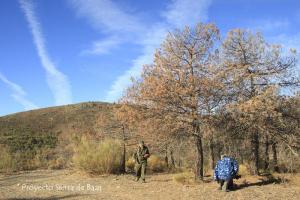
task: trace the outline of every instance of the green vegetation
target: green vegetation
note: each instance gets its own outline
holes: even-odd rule
[[[16,162],[5,146],[1,145],[0,146],[0,152],[1,150],[0,157],[0,172],[2,172],[6,173],[14,171],[16,168]]]
[[[27,170],[42,169],[61,169],[69,166],[73,153],[73,139],[87,134],[96,135],[100,125],[96,122],[99,114],[100,113],[105,116],[111,112],[113,105],[111,104],[90,102],[86,103],[47,108],[0,117],[0,142],[5,148],[5,153],[1,155],[1,171]]]
[[[100,142],[92,141],[87,139],[83,137],[80,142],[75,148],[75,153],[73,159],[75,166],[76,167],[87,172],[95,174],[103,174],[118,173],[120,169],[121,165],[121,147],[120,142],[116,141],[117,140],[106,139]]]
[[[7,173],[12,171],[42,169],[61,169],[74,166],[87,172],[100,174],[107,173],[119,173],[119,162],[123,153],[123,136],[122,129],[113,127],[116,119],[112,116],[117,112],[118,104],[111,104],[90,102],[86,103],[55,107],[19,113],[7,116],[0,117],[0,149],[2,153],[0,159],[0,169],[1,173]],[[132,153],[136,150],[136,143],[140,138],[144,139],[149,147],[151,155],[148,161],[148,170],[153,173],[166,171],[171,172],[177,172],[181,169],[189,169],[194,167],[195,153],[192,146],[193,141],[184,137],[178,140],[167,138],[159,140],[153,139],[158,136],[165,135],[169,132],[168,126],[164,131],[163,126],[158,129],[151,128],[152,123],[149,123],[149,127],[139,127],[141,124],[125,124],[126,162],[126,172],[134,172],[134,163],[131,157]],[[251,171],[251,167],[247,161],[249,145],[237,143],[243,139],[239,134],[236,140],[230,140],[231,137],[224,134],[222,139],[219,135],[215,135],[214,140],[205,140],[203,143],[204,155],[211,155],[204,158],[204,175],[211,175],[213,167],[218,158],[221,151],[226,151],[230,153],[238,159],[240,164],[240,173],[247,175]],[[277,143],[277,146],[271,145],[270,150],[268,172],[270,173],[274,172],[276,162],[275,161],[277,154],[277,165],[281,172],[296,172],[300,170],[299,163],[299,159],[289,152],[282,144]],[[226,129],[229,135],[234,134],[236,130]],[[224,139],[231,142],[227,144],[218,143]],[[298,114],[293,114],[292,109],[287,111],[297,118]],[[259,151],[264,152],[264,147],[262,144]],[[115,157],[115,160],[109,160],[108,153],[111,157]],[[109,141],[102,141],[103,138],[110,138]],[[263,153],[261,154],[262,162],[264,159]],[[291,105],[297,105],[297,103],[291,102]],[[105,123],[109,123],[112,126],[106,126]],[[246,151],[237,151],[242,148]],[[262,169],[264,163],[260,162]],[[80,138],[87,138],[84,141]],[[297,122],[294,127],[298,127]],[[265,143],[262,139],[261,144]],[[114,146],[110,152],[111,146]],[[85,157],[85,154],[90,156]]]

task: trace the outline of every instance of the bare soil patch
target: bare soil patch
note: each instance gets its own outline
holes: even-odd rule
[[[0,199],[16,200],[43,199],[41,200],[60,199],[120,199],[124,200],[147,199],[151,199],[156,200],[161,199],[165,200],[174,199],[189,199],[193,200],[206,199],[270,199],[274,200],[278,199],[300,199],[300,175],[282,175],[270,180],[265,177],[253,176],[246,176],[234,182],[237,184],[236,190],[227,193],[217,190],[218,184],[212,181],[210,177],[206,177],[205,182],[186,185],[179,184],[173,181],[173,174],[162,174],[148,175],[146,178],[146,183],[135,182],[133,175],[122,175],[90,176],[76,171],[68,170],[38,170],[36,171],[24,172],[8,175],[0,175]]]

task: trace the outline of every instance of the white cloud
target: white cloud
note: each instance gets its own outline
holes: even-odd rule
[[[125,12],[116,4],[110,0],[70,0],[70,4],[76,11],[78,16],[87,19],[90,24],[96,29],[102,32],[119,31],[124,31],[133,32],[137,31],[141,28],[140,23],[137,18]]]
[[[163,39],[166,35],[167,32],[166,29],[156,26],[154,31],[150,31],[146,36],[145,34],[145,39],[140,42],[144,45],[143,47],[143,51],[142,55],[141,55],[132,61],[132,67],[130,68],[124,73],[115,80],[107,94],[104,101],[113,102],[119,99],[122,95],[125,89],[130,86],[131,82],[131,77],[137,77],[140,75],[143,65],[151,63],[153,59],[153,55],[155,50],[160,44]]]
[[[45,41],[41,29],[40,24],[35,14],[33,5],[31,1],[25,0],[19,0],[20,4],[23,11],[33,36],[33,40],[36,46],[39,58],[40,58],[42,65],[46,72],[47,78],[47,82],[54,96],[56,106],[57,105],[67,104],[72,102],[71,86],[66,75],[59,71],[54,64],[50,58],[48,54],[45,45]]]
[[[122,94],[122,93],[131,83],[130,78],[139,76],[143,65],[152,62],[155,49],[158,48],[165,37],[167,32],[175,28],[179,28],[185,25],[192,25],[198,22],[208,20],[207,12],[208,8],[212,1],[213,0],[171,0],[165,11],[161,13],[164,20],[158,23],[148,24],[143,24],[136,14],[133,15],[125,11],[111,0],[68,0],[79,17],[86,19],[94,28],[102,33],[112,35],[105,40],[97,41],[94,42],[91,49],[85,50],[82,53],[97,54],[106,54],[110,52],[110,50],[125,42],[135,43],[141,45],[141,55],[132,61],[132,67],[130,68],[117,78],[107,93],[105,100],[112,102],[117,100]]]
[[[79,17],[87,20],[89,24],[101,34],[109,35],[108,37],[102,40],[98,41],[94,41],[91,48],[82,51],[81,54],[88,54],[97,55],[108,54],[112,50],[116,48],[121,44],[129,40],[133,40],[140,36],[141,32],[145,31],[145,26],[141,23],[137,17],[130,14],[121,9],[117,4],[110,0],[68,0],[71,6]]]
[[[23,88],[19,85],[9,80],[0,72],[0,79],[12,92],[11,96],[19,103],[23,106],[25,110],[30,110],[39,108],[35,104],[26,98],[26,94],[27,95]]]
[[[168,22],[169,23],[177,27],[179,27],[187,25],[192,25],[196,22],[202,22],[207,21],[208,17],[208,9],[212,2],[212,0],[172,0],[172,2],[168,7],[167,11],[162,14],[167,20]]]
[[[166,21],[159,24],[155,24],[152,28],[149,28],[147,32],[139,43],[143,45],[143,53],[133,61],[133,66],[115,80],[106,96],[105,100],[111,102],[117,101],[121,97],[123,92],[131,83],[130,78],[133,77],[137,77],[140,75],[143,65],[148,64],[152,62],[155,49],[159,47],[166,35],[168,31],[175,28],[179,28],[186,25],[191,25],[208,20],[207,11],[210,4],[211,4],[211,0],[174,0],[168,7],[168,9],[161,15],[165,17]]]
[[[82,54],[88,54],[97,55],[108,54],[112,51],[110,50],[117,48],[122,41],[117,37],[113,36],[111,37],[96,41],[94,41],[91,48],[86,50],[84,50],[83,49]]]

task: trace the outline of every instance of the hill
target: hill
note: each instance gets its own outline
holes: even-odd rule
[[[37,154],[46,157],[46,160],[49,160],[49,156],[55,160],[60,157],[69,159],[72,151],[72,140],[80,138],[83,135],[97,135],[101,134],[100,122],[98,120],[99,116],[108,116],[112,115],[113,108],[118,105],[109,103],[97,102],[86,102],[77,104],[39,109],[0,117],[0,149],[6,148],[15,155],[14,159],[21,163],[22,169],[27,169],[36,165],[31,163],[26,163],[30,160],[34,159]]]
[[[96,131],[95,126],[98,114],[101,113],[105,113],[110,114],[115,104],[106,103],[100,102],[88,102],[86,103],[82,103],[63,106],[59,106],[39,109],[0,117],[0,136],[8,136],[16,134],[21,134],[29,130],[33,134],[39,134],[47,132],[56,133],[60,133],[67,134],[70,130],[82,133],[87,131]]]

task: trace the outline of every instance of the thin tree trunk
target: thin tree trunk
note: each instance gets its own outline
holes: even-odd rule
[[[214,146],[213,139],[210,139],[210,145],[209,143],[211,158],[211,169],[214,169],[215,165],[215,159],[214,150]]]
[[[265,142],[265,163],[264,168],[266,171],[269,167],[269,139],[268,135],[266,135]]]
[[[167,167],[169,167],[168,156],[168,145],[166,145],[165,152],[165,162]]]
[[[279,172],[278,162],[277,155],[277,148],[276,150],[277,147],[276,142],[273,142],[272,145],[273,159],[273,167],[275,172]]]
[[[252,174],[257,175],[259,174],[259,137],[257,129],[253,134],[252,137],[251,143],[252,149],[251,148],[252,152]]]
[[[259,171],[259,138],[258,131],[259,130],[255,129],[252,135],[251,141],[252,159],[252,174],[258,175]],[[255,92],[254,79],[252,75],[250,81],[251,87],[251,97],[252,99],[255,95],[256,91]],[[244,57],[245,62],[246,62],[246,58]],[[251,72],[250,73],[251,75]]]
[[[202,138],[200,136],[196,136],[195,139],[195,143],[197,151],[195,167],[195,179],[201,178],[199,179],[203,180],[203,174],[204,176],[203,169],[204,162],[203,159],[203,153]]]
[[[170,152],[171,166],[174,167],[175,167],[175,162],[173,154],[173,150],[171,148]]]
[[[125,173],[126,171],[126,150],[125,141],[126,143],[125,138],[125,128],[126,127],[122,126],[123,138],[123,151],[122,153],[121,160],[120,173]]]
[[[245,157],[244,152],[241,152],[241,150],[239,155],[241,160],[241,164],[244,164],[244,155]],[[241,148],[240,147],[240,149],[241,149]]]
[[[218,143],[218,152],[217,150],[218,155],[218,159],[221,159],[222,149],[221,145],[222,144]]]
[[[181,167],[182,167],[182,161],[179,157],[178,162],[178,166]]]

